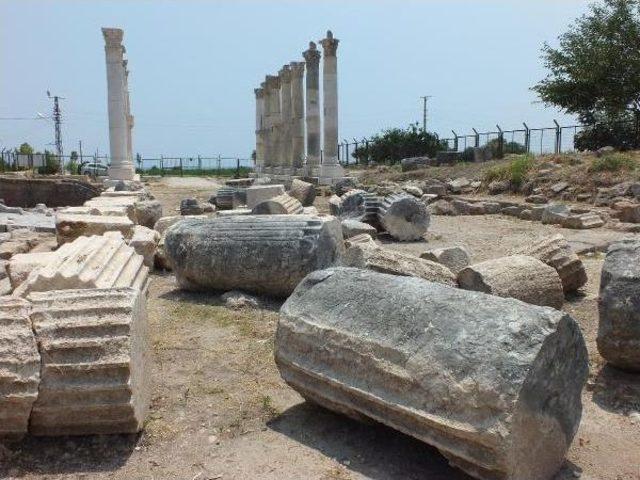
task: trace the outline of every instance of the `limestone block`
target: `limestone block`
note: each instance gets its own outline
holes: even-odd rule
[[[425,205],[420,201],[414,197],[404,194],[388,195],[381,204],[378,215],[382,227],[395,239],[401,241],[408,241],[421,239],[426,232],[430,221],[430,216]]]
[[[339,196],[342,196],[349,191],[353,189],[357,188],[357,182],[355,178],[351,177],[345,177],[335,182],[331,187],[334,193]]]
[[[366,209],[367,198],[371,197],[371,195],[362,190],[353,189],[348,191],[339,197],[335,195],[332,196],[329,201],[330,205],[330,211],[332,215],[342,218],[351,218],[360,221],[365,221],[368,215]],[[377,210],[372,213],[377,214]]]
[[[27,242],[16,240],[11,240],[0,243],[0,259],[7,260],[11,258],[15,255],[25,253],[29,251],[29,246]]]
[[[161,203],[156,200],[146,200],[135,203],[134,206],[135,222],[139,225],[152,229],[156,223],[162,216],[163,211]]]
[[[375,228],[368,224],[351,219],[346,219],[341,222],[343,237],[347,239],[360,234],[369,234],[372,238],[376,236],[377,232]]]
[[[433,161],[429,157],[424,156],[420,157],[413,157],[405,158],[401,160],[401,171],[404,172],[413,171],[421,168],[425,168],[429,166]]]
[[[137,254],[142,256],[144,265],[148,267],[153,267],[155,252],[160,239],[160,234],[156,231],[140,225],[135,226],[133,235],[128,245],[133,248]]]
[[[38,252],[36,253],[32,253],[18,254],[13,256],[7,265],[7,271],[11,284],[13,290],[23,283],[34,270],[45,266],[54,261],[57,255],[57,252]]]
[[[565,220],[570,214],[570,209],[568,206],[561,204],[553,204],[548,206],[542,211],[541,220],[543,224],[562,224]]]
[[[296,198],[304,207],[308,207],[313,205],[316,195],[316,191],[314,185],[310,183],[302,181],[298,179],[293,179],[291,185],[289,193],[292,197]]]
[[[421,254],[420,258],[439,263],[447,267],[455,274],[470,264],[471,257],[467,249],[461,246],[455,246],[451,247],[447,247],[429,250]]]
[[[562,283],[558,274],[554,268],[533,257],[522,255],[514,255],[490,260],[475,264],[461,270],[458,275],[458,284],[462,289],[478,291],[504,297],[511,297],[535,305],[548,306],[560,309],[564,301]]]
[[[466,189],[470,186],[471,182],[465,177],[461,177],[453,180],[448,181],[446,185],[447,185],[448,189],[453,193],[459,193]]]
[[[250,209],[244,208],[234,208],[236,209],[228,210],[221,210],[217,212],[218,216],[223,217],[227,216],[244,215],[250,215],[252,211]]]
[[[604,225],[604,221],[598,214],[594,213],[585,213],[581,214],[572,214],[565,217],[561,223],[563,227],[567,228],[576,229],[587,229],[596,228],[600,227]]]
[[[527,245],[519,249],[514,253],[518,254],[527,255],[535,258],[554,268],[559,274],[563,287],[565,293],[574,291],[584,286],[587,282],[587,275],[583,263],[573,250],[561,233],[545,238],[531,245]]]
[[[312,215],[316,216],[320,215],[317,208],[314,206],[311,206],[307,207],[303,207],[303,209],[302,213],[306,215]]]
[[[345,246],[348,248],[355,244],[362,243],[370,244],[375,246],[377,245],[371,235],[366,233],[362,233],[345,239]]]
[[[255,205],[252,209],[252,215],[282,215],[299,214],[303,213],[303,206],[297,199],[287,194],[283,194],[261,202]]]
[[[107,190],[101,193],[100,197],[121,198],[133,198],[136,200],[145,200],[149,194],[144,190],[137,190],[133,191],[129,190],[117,190]]]
[[[199,203],[197,199],[193,198],[188,198],[181,200],[180,207],[180,214],[184,216],[191,215],[199,215],[204,213],[204,209]]]
[[[108,207],[112,208],[116,207],[125,208],[128,216],[130,220],[135,221],[135,211],[134,206],[137,201],[137,199],[133,197],[96,197],[90,200],[89,200],[84,203],[85,207],[102,209]]]
[[[456,216],[459,214],[457,209],[453,206],[451,202],[443,199],[435,201],[428,206],[427,210],[430,214],[437,215],[441,215]]]
[[[232,187],[220,187],[216,193],[215,198],[215,203],[216,207],[220,210],[225,210],[234,209],[241,205],[241,204],[245,202],[241,202],[238,193],[238,188]]]
[[[124,206],[117,206],[105,205],[107,206],[90,207],[84,206],[68,207],[58,210],[61,213],[67,214],[88,215],[96,215],[119,216],[128,216],[129,212],[128,208]]]
[[[106,289],[68,290],[31,293],[28,298],[33,304],[31,318],[42,357],[42,376],[38,398],[34,404],[30,425],[31,434],[44,436],[131,433],[142,431],[150,400],[150,358],[145,295],[137,288],[111,288]]]
[[[275,197],[285,194],[285,189],[283,185],[277,184],[279,185],[260,185],[247,188],[247,207],[252,209],[258,204]]]
[[[599,323],[597,339],[598,352],[613,366],[630,371],[640,372],[640,241],[634,240],[627,240],[612,245],[607,252],[602,270],[601,277],[599,304]]]
[[[40,360],[35,337],[32,330],[29,315],[30,304],[26,300],[14,297],[5,296],[0,298],[0,438],[18,439],[27,432],[32,406],[38,394],[38,388],[40,381]]]
[[[454,274],[445,266],[438,263],[401,252],[380,247],[373,242],[353,243],[346,251],[342,261],[343,266],[372,270],[378,272],[396,275],[417,277],[426,280],[456,287],[456,279]]]
[[[119,234],[110,233],[104,236],[80,237],[73,242],[62,245],[51,263],[33,271],[26,280],[15,290],[14,295],[25,297],[30,293],[54,290],[130,287],[146,291],[148,276],[148,268],[143,265],[143,257],[137,254],[134,249],[126,244]]]
[[[366,417],[401,431],[435,447],[453,464],[476,478],[491,480],[549,480],[561,466],[578,427],[581,415],[581,392],[588,375],[587,351],[578,324],[566,313],[480,293],[461,290],[415,278],[402,277],[355,269],[336,268],[311,273],[281,307],[275,342],[275,359],[283,379],[305,398],[332,410],[358,418]]]
[[[227,291],[237,289],[247,292],[277,296],[288,296],[303,277],[311,271],[327,267],[337,261],[344,249],[340,221],[332,216],[320,217],[301,215],[249,215],[215,218],[204,220],[186,220],[175,225],[166,232],[164,248],[169,261],[173,268],[180,286],[185,289],[202,290],[209,289]]]
[[[422,188],[423,194],[429,194],[436,195],[439,197],[445,196],[447,193],[447,189],[446,185],[441,182],[436,180],[433,180],[425,184]]]
[[[57,238],[60,245],[73,241],[81,236],[102,235],[107,232],[113,231],[117,231],[127,238],[131,238],[133,232],[134,224],[128,217],[120,216],[77,215],[71,214],[58,213],[55,217]]]
[[[407,185],[403,186],[403,191],[417,198],[421,198],[423,194],[422,189],[414,185]]]
[[[185,216],[179,215],[169,216],[161,217],[155,224],[153,228],[162,235],[168,228],[179,221],[187,219],[200,218],[209,218],[205,215],[189,215]]]

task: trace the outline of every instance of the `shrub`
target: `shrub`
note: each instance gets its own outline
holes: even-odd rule
[[[594,159],[588,169],[589,172],[615,172],[623,170],[634,170],[637,168],[637,164],[633,159],[626,155],[618,153],[612,153],[614,154],[605,155],[599,158]]]
[[[528,173],[532,168],[534,163],[532,155],[520,155],[506,164],[495,166],[486,171],[484,175],[484,180],[488,183],[495,180],[500,180],[509,181],[513,189],[519,189],[526,179]]]
[[[636,123],[631,119],[620,119],[622,120],[608,121],[586,127],[574,136],[574,146],[576,150],[581,151],[589,150],[594,151],[606,146],[611,146],[618,150],[627,150],[637,148],[638,144],[638,133]]]

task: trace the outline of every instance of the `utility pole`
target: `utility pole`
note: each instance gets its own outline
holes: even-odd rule
[[[63,163],[64,163],[62,158],[63,152],[62,140],[61,135],[61,126],[62,118],[59,104],[59,100],[65,98],[57,96],[52,96],[50,92],[51,91],[47,91],[48,98],[53,98],[54,102],[53,109],[53,115],[55,135],[55,139],[56,153],[59,159],[60,171],[62,174],[63,170]]]
[[[429,98],[433,97],[429,95],[430,96],[421,96],[420,98],[424,99],[423,100],[423,132],[426,132],[427,118],[427,102]]]

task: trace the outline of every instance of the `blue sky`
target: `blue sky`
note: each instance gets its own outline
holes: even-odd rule
[[[540,104],[529,88],[545,75],[539,52],[543,42],[556,43],[556,39],[589,5],[581,0],[453,0],[245,1],[63,1],[0,0],[0,147],[12,147],[26,140],[41,150],[53,141],[53,126],[48,120],[29,120],[39,112],[50,114],[51,106],[45,91],[62,96],[64,152],[74,150],[82,139],[84,152],[108,151],[105,58],[100,26],[123,27],[129,63],[132,112],[135,117],[134,150],[146,157],[165,155],[223,155],[247,157],[254,147],[254,90],[267,74],[275,73],[283,64],[299,60],[309,41],[321,39],[329,27],[340,41],[338,55],[341,138],[363,137],[389,127],[404,126],[422,119],[421,95],[430,95],[428,128],[448,137],[452,128],[460,134],[476,129],[518,128],[524,120],[532,127],[552,125],[554,118],[567,125],[574,120]],[[29,118],[25,120],[5,120],[12,117]]]

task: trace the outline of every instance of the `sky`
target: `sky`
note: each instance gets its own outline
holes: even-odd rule
[[[429,95],[427,128],[444,137],[469,133],[474,126],[478,131],[519,128],[524,121],[531,127],[552,126],[554,119],[567,126],[576,120],[540,103],[530,88],[546,74],[540,53],[544,41],[556,46],[558,37],[579,16],[588,10],[588,0],[328,0],[130,1],[0,0],[0,148],[12,148],[26,141],[40,150],[52,148],[54,127],[50,119],[35,119],[38,114],[51,115],[52,104],[45,91],[60,96],[63,117],[62,134],[65,154],[77,149],[81,139],[84,153],[109,152],[104,43],[100,28],[104,26],[124,28],[132,111],[134,116],[133,149],[144,157],[214,155],[248,158],[255,146],[255,97],[253,91],[268,74],[275,74],[284,64],[300,60],[310,40],[319,41],[330,28],[338,40],[339,120],[340,138],[351,140],[375,134],[384,129],[422,121],[422,95]]]

